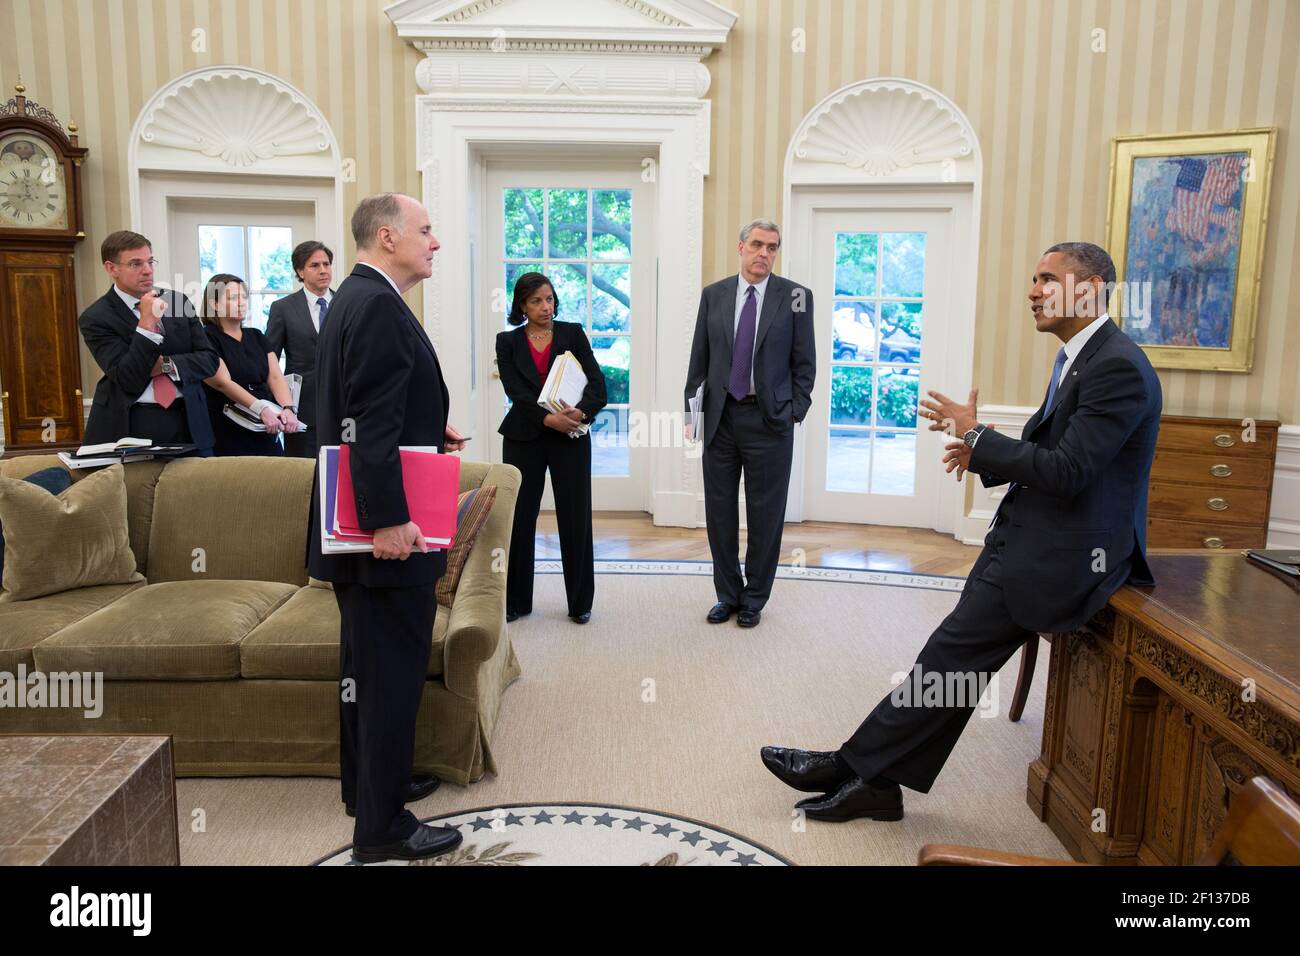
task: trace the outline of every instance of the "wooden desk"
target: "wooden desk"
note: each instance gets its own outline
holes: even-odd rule
[[[1149,559],[1158,585],[1154,589],[1122,588],[1089,624],[1073,633],[1053,636],[1041,754],[1029,767],[1027,801],[1078,860],[1112,864],[1189,864],[1206,849],[1226,815],[1229,802],[1251,776],[1263,774],[1300,799],[1300,586],[1247,562],[1238,552],[1213,554],[1152,554]]]

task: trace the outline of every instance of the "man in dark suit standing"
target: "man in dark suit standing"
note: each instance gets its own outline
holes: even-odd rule
[[[961,440],[949,443],[944,460],[949,471],[978,473],[986,487],[1010,483],[957,605],[928,640],[907,680],[885,698],[837,753],[764,747],[761,759],[779,779],[798,790],[824,794],[797,803],[809,818],[838,821],[861,817],[893,821],[903,817],[901,786],[927,793],[967,723],[982,689],[1013,653],[1038,632],[1068,632],[1090,619],[1122,584],[1154,585],[1145,557],[1147,488],[1162,408],[1161,386],[1146,356],[1103,311],[1117,273],[1107,251],[1087,242],[1052,245],[1037,264],[1028,301],[1037,331],[1051,333],[1061,340],[1043,404],[1028,422],[1019,441],[978,423],[974,390],[965,405],[932,391],[923,405],[932,430],[949,429]],[[936,695],[916,693],[922,687],[943,689]]]
[[[740,273],[706,286],[700,300],[685,390],[687,408],[703,382],[702,434],[687,436],[702,441],[706,520],[718,602],[706,615],[710,623],[724,623],[734,612],[741,627],[757,626],[770,593],[778,565],[792,459],[794,426],[808,414],[815,375],[812,291],[771,272],[781,239],[777,224],[758,219],[740,230]],[[739,562],[739,482],[744,473],[748,540],[743,579]]]
[[[326,324],[334,292],[331,288],[333,252],[316,239],[297,244],[292,253],[291,261],[295,274],[303,284],[302,291],[275,300],[270,306],[266,335],[271,354],[278,356],[284,351],[286,373],[301,375],[302,381],[298,404],[293,410],[298,418],[309,425],[308,431],[284,434],[285,452],[289,456],[315,458],[317,446],[316,415],[316,351],[320,334]]]
[[[360,862],[431,857],[455,847],[462,838],[455,829],[422,825],[403,805],[431,794],[438,780],[412,781],[416,719],[425,686],[436,606],[433,587],[445,569],[445,551],[427,551],[420,528],[409,519],[398,446],[435,446],[447,452],[463,449],[465,439],[448,425],[448,396],[434,347],[401,295],[431,274],[432,256],[439,247],[424,207],[409,197],[388,192],[361,201],[350,222],[359,262],[335,294],[317,352],[317,423],[320,445],[350,444],[350,466],[360,527],[374,533],[373,554],[323,555],[320,548],[319,488],[314,488],[308,560],[311,575],[332,582],[341,618],[340,665],[340,759],[343,802],[355,818],[353,859]]]
[[[204,380],[217,372],[219,360],[190,301],[181,293],[153,288],[155,261],[149,239],[135,232],[122,230],[110,234],[101,245],[101,260],[114,285],[80,315],[79,325],[84,341],[104,374],[96,386],[84,439],[86,444],[99,444],[127,437],[148,438],[158,444],[196,444],[199,455],[212,455],[214,440],[204,392]]]

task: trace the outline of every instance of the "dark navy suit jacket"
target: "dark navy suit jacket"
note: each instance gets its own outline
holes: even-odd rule
[[[1008,613],[1025,629],[1043,632],[1069,632],[1091,618],[1122,584],[1154,585],[1145,554],[1148,481],[1160,422],[1163,392],[1146,354],[1111,321],[1094,332],[1068,370],[1050,409],[1041,407],[1027,423],[1020,441],[985,428],[971,453],[970,470],[980,475],[985,486],[1016,482],[999,507],[998,521],[1008,520],[1002,584]]]
[[[365,264],[357,264],[334,296],[316,354],[317,402],[317,431],[319,446],[340,445],[346,421],[351,423],[350,461],[359,525],[365,531],[405,524],[409,519],[398,446],[444,446],[449,399],[433,344],[412,312],[384,276]],[[357,583],[372,587],[413,587],[433,584],[445,571],[446,551],[413,552],[406,561],[377,559],[370,554],[324,555],[319,542],[319,488],[314,486],[308,549],[308,568],[312,576],[324,581]]]

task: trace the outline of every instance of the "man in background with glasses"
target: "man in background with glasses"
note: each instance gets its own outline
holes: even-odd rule
[[[79,325],[83,339],[104,374],[96,387],[85,435],[85,444],[112,442],[125,437],[146,438],[157,444],[195,444],[199,455],[211,455],[214,439],[203,391],[203,381],[217,372],[219,357],[210,344],[191,302],[179,292],[154,288],[154,267],[151,242],[139,233],[123,230],[110,234],[101,245],[101,260],[114,285],[80,315]]]

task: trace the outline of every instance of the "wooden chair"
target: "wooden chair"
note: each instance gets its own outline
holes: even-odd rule
[[[1256,776],[1233,799],[1227,816],[1212,844],[1196,862],[1197,866],[1237,865],[1262,866],[1300,866],[1300,806],[1279,786],[1263,776]],[[1085,864],[956,845],[931,844],[921,848],[917,862],[918,866],[966,866],[981,865],[1004,866],[1077,866]]]
[[[1010,722],[1018,722],[1022,715],[1029,691],[1031,687],[1037,658],[1040,637],[1051,642],[1052,634],[1039,634],[1026,641],[1021,650],[1018,678],[1009,709],[1008,715]]]

